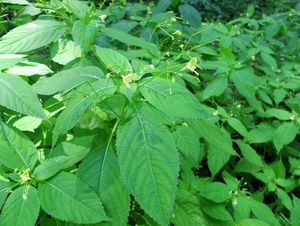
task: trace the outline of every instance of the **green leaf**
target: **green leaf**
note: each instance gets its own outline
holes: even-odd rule
[[[262,162],[261,158],[251,146],[247,144],[240,140],[238,140],[237,143],[242,153],[246,160],[250,162],[250,163],[258,166],[261,167],[263,166],[263,162]]]
[[[87,4],[85,2],[76,0],[64,0],[63,3],[67,8],[69,10],[78,18],[82,20],[84,20],[87,15],[89,8]]]
[[[59,72],[48,78],[43,77],[37,81],[33,86],[36,93],[43,95],[52,95],[58,92],[67,92],[86,82],[92,81],[104,77],[103,73],[98,67],[92,66],[79,67],[81,66]]]
[[[159,52],[159,51],[158,47],[154,44],[141,38],[133,36],[121,30],[113,28],[102,28],[102,30],[101,31],[107,36],[111,38],[116,39],[121,42],[125,43],[131,46],[135,46],[140,47],[146,49],[148,49],[153,55],[157,55]]]
[[[222,149],[220,149],[216,146],[212,146],[210,145],[207,156],[208,160],[208,167],[212,175],[215,176],[225,164],[229,161],[230,157],[230,154],[224,153]]]
[[[290,218],[291,220],[291,224],[292,226],[296,226],[300,225],[300,220],[299,216],[300,208],[300,199],[295,196],[293,198],[293,208],[291,210],[291,214]]]
[[[52,153],[59,152],[64,154],[60,154],[42,161],[34,170],[34,175],[37,180],[45,180],[49,178],[57,173],[61,170],[71,167],[78,162],[84,158],[90,150],[94,136],[87,136],[83,137],[76,137],[71,140],[67,142],[63,142],[56,146],[52,151]]]
[[[1,65],[0,66],[0,70],[6,69],[22,61],[24,61],[24,59],[23,58],[27,55],[19,54],[0,54]]]
[[[236,225],[239,226],[271,226],[263,221],[255,219],[244,219],[239,221],[238,221]]]
[[[192,128],[185,126],[179,126],[173,134],[177,146],[184,158],[185,158],[193,165],[198,165],[200,153],[200,144],[199,140]]]
[[[288,144],[292,142],[295,138],[298,132],[298,128],[292,123],[284,123],[278,127],[275,131],[273,138],[273,142],[278,152],[283,148],[283,146]]]
[[[94,149],[83,161],[78,170],[78,175],[91,187],[99,194],[101,201],[102,201],[108,216],[113,220],[105,225],[115,225],[126,226],[128,217],[129,211],[130,200],[129,193],[123,181],[119,167],[117,159],[113,151],[111,144],[101,136],[97,141],[97,145]]]
[[[126,73],[132,72],[132,67],[127,58],[122,55],[116,51],[111,49],[105,48],[101,48],[97,46],[96,47],[96,53],[97,55],[100,59],[106,66],[109,70],[111,70],[115,72],[119,72]]]
[[[211,202],[211,201],[203,199],[201,199],[200,202],[200,206],[205,213],[211,217],[215,219],[221,220],[224,221],[228,221],[232,220],[232,218],[228,211],[226,210],[224,205],[223,204],[219,204]]]
[[[69,221],[80,224],[96,223],[102,221],[109,221],[109,219],[106,215],[103,208],[102,204],[95,192],[91,190],[88,186],[75,176],[69,173],[62,172],[49,180],[39,184],[38,191],[42,207],[45,212],[58,219],[66,221]]]
[[[287,111],[286,110],[273,108],[270,108],[266,110],[266,114],[267,114],[278,119],[283,120],[291,120],[293,115],[293,114]]]
[[[97,29],[95,22],[96,21],[91,21],[87,24],[79,20],[78,20],[73,23],[72,32],[72,36],[74,41],[85,50],[88,50],[94,42],[96,37]]]
[[[139,89],[146,100],[156,108],[162,111],[167,114],[177,117],[193,119],[199,119],[205,117],[205,112],[202,108],[197,99],[185,87],[178,83],[174,83],[169,80],[162,78],[158,77],[152,78],[146,78],[141,81]]]
[[[30,5],[31,3],[25,0],[0,0],[0,3],[7,3],[11,4],[26,5]]]
[[[192,27],[197,28],[201,27],[201,23],[202,19],[201,14],[198,12],[199,11],[190,5],[186,4],[185,5],[181,5],[179,6],[179,10],[180,14],[184,21],[189,23]]]
[[[224,93],[224,92],[227,88],[228,83],[227,78],[223,77],[221,77],[214,80],[209,84],[207,85],[202,94],[203,101],[204,100],[211,98],[209,97],[215,96],[219,96]]]
[[[194,129],[197,134],[205,139],[210,145],[218,150],[227,154],[235,155],[236,153],[232,146],[232,142],[225,138],[220,129],[215,125],[205,120],[190,120],[189,122],[190,126]]]
[[[22,131],[25,131],[34,132],[35,128],[36,129],[41,125],[42,121],[41,119],[29,116],[24,116],[26,117],[23,117],[14,122],[13,126]]]
[[[56,121],[55,126],[52,132],[52,145],[55,145],[60,135],[66,133],[76,125],[79,121],[81,116],[86,110],[88,108],[92,105],[92,100],[88,98],[73,98],[68,104],[64,110],[58,117]]]
[[[180,226],[203,225],[205,222],[204,217],[199,205],[199,202],[196,196],[191,193],[190,191],[184,189],[180,189],[177,191],[176,198],[174,208],[174,212],[172,216],[171,221],[174,225],[179,226]]]
[[[10,187],[11,184],[7,181],[4,181],[0,180],[0,210],[2,210],[2,207],[5,202],[7,197],[9,193]]]
[[[290,212],[293,207],[292,202],[292,201],[287,192],[286,193],[283,189],[277,188],[276,191],[277,196],[281,201],[282,205],[283,204]]]
[[[6,72],[7,73],[15,75],[22,75],[26,76],[39,75],[45,75],[53,72],[49,67],[43,64],[35,63],[22,63],[27,65],[25,66],[14,66],[9,68]]]
[[[228,124],[241,135],[245,137],[247,136],[248,132],[244,125],[243,125],[241,121],[235,118],[229,118],[228,120]]]
[[[39,214],[40,206],[40,202],[35,188],[29,185],[24,185],[14,190],[8,198],[3,208],[0,218],[0,226],[34,226]]]
[[[4,123],[0,121],[0,162],[6,166],[12,169],[16,168],[20,170],[31,169],[33,168],[38,158],[38,152],[31,140],[30,140],[23,134],[11,128]]]
[[[142,110],[136,110],[135,116],[128,122],[120,127],[117,134],[117,143],[118,157],[121,173],[125,180],[127,185],[136,199],[143,209],[161,225],[167,225],[172,212],[175,196],[179,164],[178,154],[176,148],[175,143],[171,134],[166,128],[153,123],[144,116]]]
[[[201,190],[202,191],[198,194],[200,195],[204,198],[208,199],[214,202],[219,203],[223,202],[229,199],[232,195],[232,191],[231,190],[226,184],[218,182],[212,182],[214,183],[205,184],[200,188]]]
[[[81,48],[73,41],[65,39],[59,39],[54,45],[51,49],[51,53],[52,61],[53,61],[60,64],[65,65],[69,63],[75,59],[81,57],[82,55]]]
[[[27,115],[43,119],[47,118],[46,117],[42,108],[42,106],[38,98],[29,85],[23,80],[18,76],[0,73],[0,105],[1,105],[10,109],[18,112]]]
[[[62,23],[54,20],[37,20],[20,26],[8,32],[8,33],[1,37],[0,42],[0,53],[17,53],[28,52],[39,48],[47,45],[59,39],[67,30],[66,26]]]
[[[264,52],[263,52],[260,54],[264,62],[270,66],[271,66],[271,69],[277,69],[277,63],[275,59],[270,55]]]

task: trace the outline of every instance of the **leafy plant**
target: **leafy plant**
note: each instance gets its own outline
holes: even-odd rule
[[[245,16],[237,18],[227,23],[201,23],[201,14],[192,5],[161,0],[156,5],[121,1],[110,4],[73,0],[58,0],[30,2],[23,0],[4,0],[0,2],[4,10],[12,13],[5,20],[13,26],[1,26],[3,35],[0,39],[0,209],[0,226],[97,225],[256,225],[287,225],[298,226],[300,161],[299,146],[300,111],[299,12],[294,10],[255,19],[250,5]],[[167,10],[173,8],[178,14]]]

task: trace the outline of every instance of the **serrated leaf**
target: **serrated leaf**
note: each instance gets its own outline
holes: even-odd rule
[[[59,39],[67,30],[66,26],[62,23],[54,20],[37,20],[20,26],[8,32],[8,33],[1,37],[0,42],[0,53],[21,53],[31,51],[44,46]]]
[[[97,28],[95,22],[96,21],[92,21],[87,24],[82,21],[78,20],[73,23],[72,32],[72,36],[74,41],[85,50],[88,50],[94,42],[96,37]]]
[[[36,93],[43,95],[52,95],[58,92],[67,92],[75,88],[81,84],[86,82],[95,80],[104,77],[103,73],[98,67],[92,66],[79,67],[81,66],[62,71],[61,71],[48,78],[41,78],[32,86]]]
[[[11,128],[4,123],[0,121],[0,162],[8,167],[12,169],[18,168],[19,170],[32,169],[37,161],[38,156],[38,152],[33,143],[23,134]]]
[[[113,220],[104,225],[115,225],[126,226],[129,212],[129,201],[130,203],[129,193],[125,185],[121,176],[120,170],[117,159],[109,142],[110,141],[102,138],[104,137],[100,137],[97,140],[97,145],[94,149],[83,161],[78,170],[78,175],[99,194],[101,201],[102,201],[108,216]]]
[[[288,144],[292,142],[295,138],[298,132],[298,128],[291,122],[292,123],[285,123],[281,125],[275,130],[273,138],[273,142],[278,152],[283,148],[283,146]]]
[[[173,134],[177,146],[180,151],[184,157],[185,158],[193,165],[197,165],[199,160],[200,152],[200,144],[199,139],[195,133],[194,132],[192,128],[185,126],[179,126]]]
[[[214,80],[209,84],[206,87],[203,91],[202,96],[203,99],[205,100],[213,96],[220,96],[227,88],[228,83],[227,78],[223,77],[221,77]]]
[[[211,146],[227,154],[235,155],[236,153],[232,146],[232,142],[225,138],[220,129],[215,125],[204,120],[190,120],[189,123],[191,127],[195,130],[195,132],[205,139]]]
[[[56,121],[55,126],[52,132],[52,144],[55,145],[60,135],[64,134],[66,133],[76,125],[79,121],[81,116],[85,111],[86,109],[90,107],[92,103],[93,103],[91,99],[87,98],[73,98],[68,104],[64,110],[58,117]]]
[[[0,73],[0,105],[1,105],[10,109],[18,112],[27,115],[43,119],[46,117],[42,108],[42,106],[38,98],[29,85],[23,80],[18,76]]]
[[[250,162],[250,163],[261,167],[263,166],[263,162],[262,162],[261,158],[251,146],[247,144],[242,141],[238,140],[237,143],[242,153],[246,160]]]
[[[179,160],[175,144],[171,134],[166,128],[152,123],[142,114],[142,110],[136,110],[135,117],[118,129],[117,138],[118,159],[122,175],[125,180],[127,185],[136,199],[143,209],[161,225],[167,225],[172,212],[176,189],[177,179],[179,167]]]
[[[203,224],[205,223],[205,219],[199,205],[199,202],[196,196],[194,195],[189,191],[184,189],[181,189],[177,191],[175,203],[174,208],[174,212],[172,216],[171,221],[174,225],[179,226],[204,225]]]
[[[43,210],[52,216],[58,219],[66,221],[70,221],[75,223],[82,224],[96,223],[102,221],[109,221],[109,219],[106,215],[103,208],[102,204],[95,192],[91,190],[88,186],[75,176],[69,173],[62,172],[49,180],[39,184],[38,192]]]
[[[18,188],[14,191],[11,194],[8,198],[3,208],[0,218],[0,226],[34,226],[39,214],[40,206],[40,202],[35,188],[29,185],[24,185]]]
[[[113,71],[116,72],[128,73],[133,71],[132,68],[132,67],[127,58],[122,55],[116,51],[108,48],[101,48],[97,46],[96,47],[96,53],[97,55],[100,59],[106,66],[108,69]]]
[[[197,119],[204,118],[206,115],[199,102],[185,87],[178,83],[174,83],[169,80],[162,78],[158,77],[152,78],[146,78],[142,80],[139,88],[142,94],[148,102],[156,108],[164,112],[164,113],[178,117],[192,119]]]
[[[49,178],[57,173],[61,170],[71,167],[78,162],[84,158],[90,150],[94,136],[86,136],[82,137],[75,137],[70,141],[61,143],[54,148],[51,153],[61,153],[56,156],[51,156],[47,159],[42,161],[34,170],[33,174],[37,180],[45,180]]]

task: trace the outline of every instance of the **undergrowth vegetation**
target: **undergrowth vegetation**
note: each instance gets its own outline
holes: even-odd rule
[[[258,5],[250,5],[234,16],[232,8],[214,20],[209,13],[201,12],[202,2],[161,0],[157,2],[143,3],[120,1],[104,1],[52,0],[48,1],[0,0],[0,210],[0,226],[46,226],[105,225],[118,226],[129,225],[168,226],[300,226],[300,220],[300,62],[300,14],[296,7],[287,7],[275,13],[256,14]]]

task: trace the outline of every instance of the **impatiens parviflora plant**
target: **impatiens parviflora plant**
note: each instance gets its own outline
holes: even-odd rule
[[[296,57],[299,40],[293,29],[300,29],[294,16],[284,13],[279,23],[275,15],[256,20],[247,15],[225,24],[215,23],[201,23],[201,14],[191,5],[160,0],[155,6],[127,2],[95,5],[92,1],[62,0],[41,1],[37,3],[7,0],[5,6],[17,11],[15,20],[22,18],[24,22],[0,38],[0,108],[1,112],[0,131],[0,226],[67,225],[173,225],[177,226],[194,225],[287,225],[298,226],[300,206],[299,191],[299,171],[300,159],[298,143],[300,116],[298,92],[300,88],[299,78],[300,64]],[[275,54],[284,44],[294,48],[285,48],[280,59]],[[179,15],[167,10],[177,6]]]

